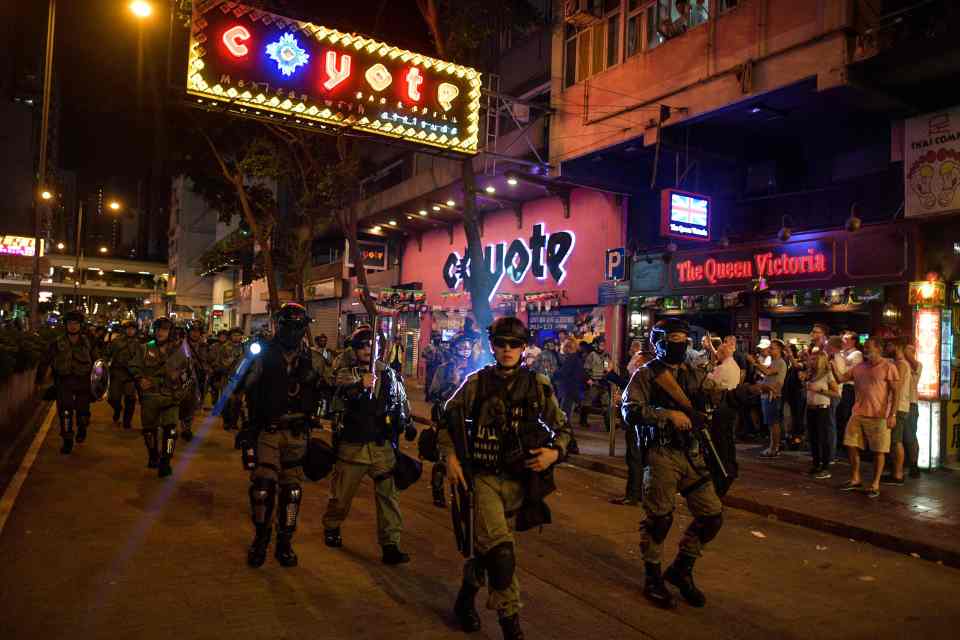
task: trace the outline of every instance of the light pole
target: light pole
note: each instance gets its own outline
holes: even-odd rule
[[[84,253],[84,247],[82,241],[83,214],[84,210],[83,199],[81,198],[79,204],[77,222],[76,245],[76,255],[74,273],[74,283],[75,293],[74,300],[75,305],[79,305],[79,289],[82,283],[83,275],[81,268],[81,264]],[[122,210],[122,204],[115,200],[111,200],[107,205],[109,209],[116,212]]]
[[[47,153],[50,98],[52,82],[52,73],[56,9],[56,0],[49,0],[48,16],[43,81],[44,85],[43,92],[40,139],[39,168],[39,185],[43,190],[41,198],[48,200],[53,196],[47,186]],[[34,250],[30,292],[30,326],[35,331],[39,326],[40,254],[43,210],[34,197]]]

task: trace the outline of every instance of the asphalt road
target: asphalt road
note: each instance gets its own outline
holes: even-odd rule
[[[450,612],[462,566],[453,541],[448,513],[432,505],[426,477],[401,496],[406,529],[402,545],[414,558],[410,564],[394,568],[380,564],[371,483],[365,480],[344,531],[345,547],[338,551],[324,547],[320,519],[327,500],[327,482],[307,485],[296,546],[301,566],[284,570],[272,558],[258,571],[245,566],[246,548],[252,535],[247,506],[247,481],[229,435],[212,419],[190,446],[180,444],[173,477],[162,481],[145,468],[145,456],[138,431],[125,432],[109,424],[108,407],[98,403],[90,439],[69,457],[60,456],[57,430],[51,428],[0,536],[0,638],[283,638],[424,639],[465,637],[455,626]],[[960,616],[954,595],[960,591],[960,571],[811,530],[728,509],[724,527],[697,567],[697,580],[710,599],[705,609],[657,610],[642,599],[642,565],[638,550],[640,509],[608,505],[607,498],[622,488],[622,480],[566,466],[558,473],[559,493],[551,498],[555,524],[520,536],[520,580],[526,606],[521,615],[528,638],[598,639],[641,638],[957,638]],[[494,613],[483,612],[484,629],[474,638],[500,638]],[[672,555],[680,531],[690,520],[681,507],[666,547]]]

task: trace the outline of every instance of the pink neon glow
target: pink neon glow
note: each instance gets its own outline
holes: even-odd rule
[[[417,67],[411,67],[405,77],[407,88],[408,97],[412,100],[417,102],[421,100],[421,96],[420,87],[424,81],[424,79],[420,71]]]
[[[245,56],[249,53],[249,49],[243,42],[247,41],[252,37],[247,29],[241,26],[235,26],[225,31],[222,37],[222,41],[232,55],[239,58]]]
[[[325,58],[325,68],[328,78],[323,84],[324,88],[331,90],[349,78],[351,74],[351,56],[345,54],[341,54],[339,67],[337,63],[337,53],[334,51],[327,51]]]

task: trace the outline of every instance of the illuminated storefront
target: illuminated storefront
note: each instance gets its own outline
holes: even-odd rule
[[[516,315],[547,336],[562,328],[570,330],[577,326],[586,333],[609,333],[614,321],[613,305],[600,305],[601,286],[604,282],[604,257],[608,248],[623,246],[625,235],[622,199],[612,194],[585,189],[573,189],[568,214],[558,197],[546,197],[523,203],[521,216],[509,209],[485,214],[482,237],[485,258],[482,266],[496,283],[489,296],[494,315]],[[447,339],[462,329],[472,306],[463,280],[473,267],[466,258],[466,243],[462,227],[458,225],[451,233],[444,229],[427,233],[407,243],[401,263],[402,281],[421,283],[426,311],[421,325],[424,342],[433,333]]]
[[[954,443],[942,441],[943,409],[951,410],[951,395],[956,373],[952,372],[953,336],[953,313],[946,308],[947,290],[945,283],[937,279],[936,274],[930,274],[927,280],[910,283],[909,299],[914,308],[914,335],[916,343],[916,355],[922,367],[918,388],[918,431],[919,453],[918,464],[920,468],[928,469],[935,468],[944,462],[944,452]],[[951,438],[953,430],[948,429],[947,438]]]

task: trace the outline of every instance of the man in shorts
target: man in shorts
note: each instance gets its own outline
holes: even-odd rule
[[[871,498],[879,498],[879,488],[885,457],[891,447],[891,432],[896,425],[897,396],[898,392],[898,373],[895,363],[883,357],[882,344],[877,338],[869,338],[864,346],[865,360],[843,375],[839,382],[853,381],[856,400],[844,434],[843,444],[847,447],[852,471],[850,480],[840,488],[845,491],[862,490]],[[874,473],[870,486],[864,486],[860,474],[860,451],[866,448],[866,442],[874,455]]]

